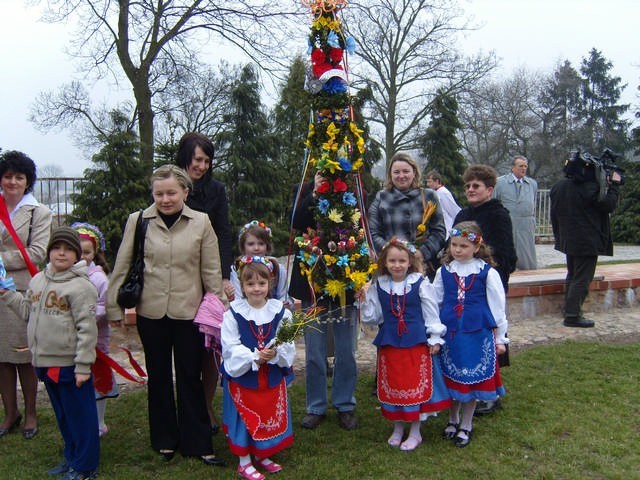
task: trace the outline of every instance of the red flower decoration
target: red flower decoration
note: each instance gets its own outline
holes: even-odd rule
[[[334,193],[335,192],[343,192],[347,191],[347,185],[342,179],[338,178],[333,182]]]
[[[324,181],[326,182],[321,183],[319,187],[316,189],[317,193],[324,194],[329,192],[330,190],[330,186],[329,182]]]
[[[331,62],[335,65],[336,65],[342,61],[343,55],[343,50],[339,48],[331,48],[329,55]]]

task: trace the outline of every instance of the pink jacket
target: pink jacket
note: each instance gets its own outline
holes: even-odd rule
[[[213,292],[206,292],[196,314],[193,322],[199,325],[199,329],[205,336],[205,348],[213,348],[220,352],[221,345],[220,340],[220,330],[222,323],[225,308],[221,300]]]

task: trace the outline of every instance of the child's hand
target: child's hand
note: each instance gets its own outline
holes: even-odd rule
[[[75,374],[76,386],[79,388],[87,381],[90,379],[90,374],[83,374],[77,373]]]
[[[266,348],[264,349],[259,351],[258,353],[259,359],[257,363],[261,365],[271,360],[275,357],[276,353],[276,349],[274,348]]]
[[[355,299],[361,302],[365,300],[366,295],[371,284],[372,283],[368,282],[362,286],[355,294]]]
[[[506,345],[502,344],[497,344],[496,347],[496,352],[498,355],[506,353]]]
[[[435,344],[437,345],[433,345],[429,346],[429,350],[431,355],[434,355],[439,353],[441,348],[439,344]]]
[[[230,302],[234,300],[235,296],[235,290],[233,286],[230,281],[231,280],[225,279],[223,279],[223,290],[227,298]]]

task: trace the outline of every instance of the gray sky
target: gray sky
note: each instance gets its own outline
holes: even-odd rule
[[[482,25],[478,31],[469,33],[461,46],[468,52],[494,50],[502,62],[501,74],[508,75],[515,69],[522,66],[550,73],[558,62],[568,59],[576,69],[592,47],[597,48],[614,65],[613,74],[621,77],[628,84],[623,97],[624,103],[631,103],[634,111],[639,109],[640,103],[636,89],[640,82],[640,1],[636,0],[507,0],[461,0],[460,5]],[[55,89],[72,78],[75,68],[64,51],[72,27],[64,25],[38,22],[38,9],[26,8],[21,0],[0,0],[2,11],[0,21],[0,148],[21,150],[29,154],[40,168],[52,164],[59,166],[67,176],[80,175],[84,169],[91,166],[90,157],[74,146],[67,131],[44,134],[36,130],[28,120],[29,108],[40,92]]]

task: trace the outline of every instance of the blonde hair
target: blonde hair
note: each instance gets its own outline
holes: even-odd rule
[[[387,171],[387,177],[385,185],[385,190],[391,190],[394,186],[391,177],[391,171],[394,163],[400,161],[404,162],[410,165],[414,172],[414,178],[410,187],[412,189],[420,187],[421,183],[421,176],[420,171],[417,164],[410,154],[403,152],[399,152],[394,154],[390,161]]]
[[[150,180],[152,186],[155,181],[164,180],[172,177],[176,179],[176,180],[183,190],[192,189],[192,183],[190,178],[185,170],[173,164],[166,164],[157,168],[152,174]]]

